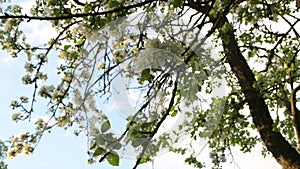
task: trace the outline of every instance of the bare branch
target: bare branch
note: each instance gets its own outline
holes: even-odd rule
[[[147,0],[140,3],[135,4],[121,7],[106,11],[90,13],[81,13],[68,15],[56,16],[29,16],[25,14],[26,15],[12,15],[5,13],[4,15],[0,16],[0,19],[5,19],[14,18],[19,19],[38,20],[61,20],[75,18],[80,18],[88,16],[93,16],[104,15],[113,13],[118,12],[122,10],[128,10],[139,7],[155,2],[155,0]]]

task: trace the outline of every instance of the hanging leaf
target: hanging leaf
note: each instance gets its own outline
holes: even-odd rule
[[[105,121],[102,125],[101,128],[101,132],[103,132],[103,133],[109,130],[111,126],[109,121]]]
[[[181,7],[182,6],[184,1],[182,0],[174,0],[172,3],[172,5],[175,7],[173,8]]]
[[[150,80],[151,74],[150,75],[150,70],[148,67],[146,70],[145,68],[142,72],[141,77],[141,81],[143,81]]]
[[[106,158],[110,165],[115,166],[119,166],[119,156],[118,155],[114,153],[110,153],[107,157],[108,158]]]
[[[82,40],[81,38],[77,43],[78,46],[81,46],[84,42],[83,38]]]
[[[93,155],[96,156],[98,156],[104,153],[105,153],[105,149],[104,149],[100,147],[98,147],[95,151]]]

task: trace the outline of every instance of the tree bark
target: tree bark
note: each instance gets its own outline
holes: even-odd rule
[[[264,99],[258,90],[253,87],[256,81],[253,73],[244,57],[241,52],[239,48],[233,31],[226,31],[226,39],[222,38],[223,46],[225,53],[226,58],[233,72],[237,78],[241,88],[244,94],[250,110],[250,113],[253,119],[253,123],[254,123],[266,147],[272,154],[279,164],[281,164],[284,169],[300,169],[300,154],[289,143],[282,135],[281,133],[272,130],[273,126],[273,121],[270,115],[268,107],[266,104]],[[223,24],[228,23],[228,19],[225,19]]]
[[[291,93],[290,101],[291,107],[290,105],[291,109],[291,113],[293,117],[294,123],[294,125],[296,133],[298,140],[298,145],[300,149],[300,112],[296,106],[296,93],[297,93],[299,89],[300,91],[300,86],[297,86],[297,88],[293,89]]]
[[[278,162],[284,169],[300,169],[300,155],[283,136],[280,132],[273,131],[273,120],[270,115],[270,112],[266,104],[264,99],[260,93],[257,89],[253,87],[256,81],[255,77],[247,62],[241,52],[234,34],[233,28],[230,23],[231,30],[226,32],[225,36],[221,36],[222,41],[226,59],[228,62],[233,72],[237,78],[240,86],[245,96],[247,102],[249,106],[251,116],[256,127],[259,133],[262,140],[267,148]],[[210,15],[208,10],[210,6],[196,3],[199,1],[188,0],[188,6],[200,12],[208,15],[210,22],[214,24],[213,28],[216,28],[220,30],[225,23],[229,24],[226,16],[230,8],[230,4],[242,2],[244,0],[234,1],[234,0],[229,3],[228,8],[216,18]]]

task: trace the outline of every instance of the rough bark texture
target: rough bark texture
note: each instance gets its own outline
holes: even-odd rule
[[[290,101],[291,113],[293,117],[294,121],[294,125],[295,127],[296,133],[298,140],[298,145],[300,148],[300,112],[296,106],[296,93],[299,89],[299,87],[298,87],[294,90],[293,90],[290,99],[291,97]]]
[[[278,162],[284,169],[300,169],[300,153],[295,149],[289,143],[282,135],[281,133],[272,130],[273,126],[273,120],[270,115],[270,112],[266,104],[264,99],[258,90],[253,87],[256,81],[255,77],[247,62],[241,52],[235,38],[234,31],[232,30],[225,33],[225,36],[222,36],[223,47],[225,52],[226,58],[233,72],[237,78],[240,85],[247,101],[253,121],[259,133],[262,140],[267,148]],[[208,14],[210,6],[206,5],[201,5],[197,4],[197,1],[188,0],[188,6],[202,13],[206,13],[213,24],[213,28],[219,29],[226,23],[228,23],[226,16],[229,10],[231,4],[236,3],[242,2],[243,0],[238,1],[232,0],[229,4],[227,9],[221,14],[216,18]]]
[[[229,40],[222,39],[223,43],[223,47],[225,52],[226,58],[232,70],[237,78],[239,83],[246,98],[246,100],[249,106],[251,115],[254,123],[264,143],[267,148],[281,165],[285,169],[300,169],[300,155],[289,143],[282,135],[280,132],[276,132],[272,130],[273,122],[269,112],[268,107],[260,93],[253,86],[256,80],[253,73],[249,67],[247,62],[243,56],[237,44],[233,31],[228,31],[226,35]]]

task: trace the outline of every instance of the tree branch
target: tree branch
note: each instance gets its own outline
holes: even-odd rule
[[[85,3],[83,3],[78,0],[73,0],[76,4],[81,6],[85,6]]]
[[[290,101],[291,109],[291,113],[293,117],[295,130],[296,130],[296,134],[298,139],[298,146],[300,149],[300,112],[298,108],[296,106],[297,101],[296,100],[296,94],[300,89],[300,85],[297,86],[297,87],[292,90],[291,95]]]
[[[289,143],[282,135],[280,132],[273,131],[273,124],[274,124],[267,106],[262,96],[258,90],[253,87],[256,81],[255,77],[248,64],[241,52],[239,48],[234,34],[232,30],[226,32],[227,38],[229,38],[229,41],[222,36],[223,46],[225,53],[226,58],[232,70],[237,78],[240,85],[248,103],[251,115],[254,123],[257,129],[260,134],[262,140],[267,148],[273,155],[278,162],[285,168],[296,169],[300,169],[300,155]],[[227,18],[224,23],[229,24]]]
[[[58,20],[76,18],[80,18],[88,16],[93,16],[110,14],[113,13],[118,12],[121,10],[128,10],[130,9],[144,6],[153,2],[157,0],[147,0],[140,3],[135,4],[126,6],[124,6],[110,10],[106,11],[90,13],[80,13],[68,15],[56,16],[29,16],[25,14],[26,15],[9,15],[8,13],[4,13],[4,15],[0,16],[0,19],[7,19],[12,18],[19,19],[38,20]]]
[[[157,124],[155,128],[151,133],[147,141],[142,145],[143,147],[143,149],[138,158],[133,169],[136,169],[138,165],[139,165],[145,154],[148,146],[149,146],[150,142],[154,136],[158,131],[160,127],[169,115],[170,112],[172,107],[174,104],[174,102],[177,90],[178,76],[179,76],[177,73],[176,78],[176,79],[174,83],[174,87],[173,87],[171,99],[169,103],[168,109],[165,111],[163,116]]]
[[[217,20],[212,16],[209,17],[211,22],[219,29],[225,24],[230,24],[231,30],[224,32],[224,36],[221,36],[223,47],[225,52],[225,56],[232,70],[237,78],[240,85],[248,103],[251,115],[254,123],[264,143],[267,148],[273,155],[278,162],[285,168],[296,169],[300,169],[300,155],[289,143],[282,135],[280,132],[273,131],[273,121],[270,115],[270,113],[264,99],[259,91],[253,87],[256,81],[253,73],[244,57],[241,52],[234,34],[232,25],[231,25],[226,17],[227,13],[220,13],[224,15],[216,18],[224,17],[222,20],[218,19]],[[189,6],[196,10],[204,13],[208,7],[205,7],[191,3],[193,5]],[[235,3],[241,2],[240,0]]]

